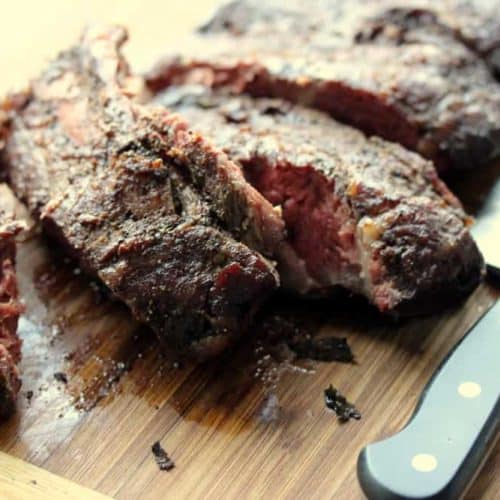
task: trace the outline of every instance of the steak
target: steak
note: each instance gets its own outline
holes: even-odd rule
[[[450,0],[443,2],[433,2],[429,0],[385,0],[379,4],[371,1],[361,0],[366,14],[362,17],[353,38],[358,43],[377,41],[392,44],[427,42],[444,43],[446,38],[454,39],[467,47],[486,63],[493,75],[498,79],[500,78],[500,18],[493,4],[488,5],[482,0]]]
[[[278,30],[292,32],[308,39],[309,43],[328,44],[338,47],[366,40],[366,34],[371,33],[368,39],[386,34],[386,39],[400,44],[404,28],[419,26],[431,31],[436,30],[449,35],[467,46],[486,61],[495,75],[500,79],[500,18],[495,3],[488,0],[445,0],[438,2],[430,0],[313,0],[306,3],[299,0],[270,0],[264,4],[256,0],[238,0],[222,6],[216,13],[199,31],[206,33],[230,32],[234,35],[251,34],[261,36],[270,35]]]
[[[489,0],[448,0],[442,7],[438,4],[441,17],[443,23],[450,26],[464,43],[483,57],[490,67],[496,78],[500,80],[500,17],[497,5]]]
[[[11,98],[4,106],[10,114],[10,130],[3,156],[10,184],[19,198],[24,201],[49,234],[58,240],[88,273],[99,278],[115,296],[126,304],[137,319],[150,325],[163,342],[180,350],[206,355],[218,352],[247,325],[259,305],[279,284],[277,273],[270,259],[284,238],[284,224],[279,214],[244,178],[240,168],[209,142],[189,129],[183,119],[160,108],[153,109],[139,104],[141,80],[131,74],[119,50],[126,38],[126,31],[119,27],[87,29],[78,45],[60,54],[22,97]]]
[[[23,228],[22,224],[10,220],[4,212],[0,210],[0,420],[8,418],[14,411],[18,393],[21,386],[21,382],[17,366],[21,357],[21,341],[17,335],[18,317],[23,310],[18,300],[18,292],[15,271],[15,235]]]
[[[150,89],[157,91],[167,85],[194,83],[229,88],[235,93],[246,92],[255,97],[278,97],[328,112],[337,119],[361,129],[369,135],[376,135],[401,144],[436,162],[441,172],[451,166],[473,168],[498,156],[500,152],[500,87],[484,62],[446,29],[418,21],[423,15],[404,17],[399,32],[393,25],[400,19],[394,13],[390,16],[392,29],[382,30],[380,18],[359,23],[355,15],[343,23],[320,22],[314,13],[309,16],[303,13],[290,19],[260,6],[259,16],[265,20],[241,35],[233,28],[229,32],[201,36],[185,54],[165,58],[148,75]],[[271,35],[274,43],[268,42]]]
[[[279,254],[279,269],[283,285],[300,293],[330,294],[332,287],[340,286],[352,292],[365,295],[380,311],[407,314],[428,312],[467,294],[479,283],[483,266],[482,258],[467,228],[470,222],[457,200],[440,179],[431,163],[397,145],[375,137],[368,138],[359,131],[335,121],[326,114],[296,106],[282,100],[224,95],[199,86],[170,87],[156,96],[154,101],[183,114],[198,132],[212,138],[215,144],[241,165],[248,180],[275,206],[281,210],[288,229],[287,247]]]

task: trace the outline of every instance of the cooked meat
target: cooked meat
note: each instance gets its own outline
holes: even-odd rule
[[[203,87],[171,87],[155,97],[156,101],[184,115],[197,131],[213,138],[214,142],[243,167],[247,179],[274,205],[280,208],[287,226],[289,246],[279,255],[279,266],[283,284],[301,293],[323,293],[338,285],[364,295],[382,311],[409,313],[427,312],[468,293],[479,283],[482,267],[482,258],[467,229],[469,221],[458,201],[439,178],[431,163],[395,144],[376,138],[368,138],[353,128],[340,124],[323,113],[305,109],[277,99],[256,99],[218,94]]]
[[[447,33],[457,40],[466,45],[487,61],[495,75],[500,78],[500,16],[495,3],[490,0],[444,0],[437,2],[433,0],[314,0],[306,2],[299,0],[269,0],[264,4],[258,0],[237,0],[221,7],[210,21],[199,30],[206,33],[229,32],[235,35],[252,34],[261,36],[275,33],[276,29],[295,33],[308,38],[309,42],[325,45],[338,46],[366,40],[366,34],[370,33],[378,38],[382,33],[397,43],[401,42],[401,28],[419,25],[432,31],[438,29],[442,34]]]
[[[244,329],[257,307],[278,285],[277,273],[267,257],[272,256],[284,237],[284,224],[278,213],[244,178],[239,167],[199,135],[190,131],[182,119],[160,108],[151,109],[134,102],[141,81],[131,76],[119,49],[127,36],[123,28],[88,29],[78,45],[62,53],[33,84],[23,103],[19,97],[4,105],[10,109],[10,132],[3,157],[12,187],[50,234],[61,242],[87,272],[97,276],[120,299],[128,305],[135,317],[151,326],[163,341],[181,350],[191,350],[205,355],[217,352],[233,337]]]
[[[21,384],[17,365],[21,357],[21,341],[17,335],[17,324],[22,308],[18,300],[18,293],[15,272],[15,247],[14,236],[22,229],[22,225],[9,219],[4,212],[0,210],[0,420],[7,418],[14,412],[17,397]]]
[[[236,93],[246,92],[256,97],[278,97],[329,112],[337,119],[360,128],[369,135],[374,134],[399,143],[435,161],[441,170],[450,167],[472,167],[490,160],[500,154],[500,88],[483,61],[445,29],[430,29],[421,23],[408,20],[400,30],[387,29],[385,34],[374,28],[375,20],[367,21],[354,30],[350,23],[330,26],[327,31],[314,14],[292,17],[292,22],[278,12],[275,16],[265,8],[261,15],[265,22],[236,40],[233,34],[204,35],[193,45],[191,53],[167,58],[151,71],[148,81],[154,92],[170,84],[201,83],[215,87],[227,87]],[[263,35],[264,26],[269,31],[268,37]],[[306,28],[301,28],[301,19],[305,19]],[[398,16],[392,15],[391,20],[397,22]],[[359,35],[359,41],[353,39],[354,34]],[[272,34],[273,44],[268,42]]]
[[[374,41],[393,44],[423,42],[428,43],[434,40],[437,44],[445,42],[447,37],[453,38],[466,46],[487,63],[493,75],[500,79],[500,18],[493,3],[487,4],[482,0],[450,0],[442,2],[434,2],[430,0],[384,0],[380,4],[371,0],[359,0],[365,7],[366,13],[355,33],[355,40],[362,43]]]
[[[489,0],[448,0],[439,11],[441,15],[443,23],[448,25],[457,32],[461,40],[483,57],[487,62],[498,80],[500,77],[500,14],[498,10],[498,4]],[[448,3],[453,8],[447,8]]]

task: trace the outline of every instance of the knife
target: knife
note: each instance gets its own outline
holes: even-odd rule
[[[371,444],[363,449],[358,459],[358,478],[365,494],[370,500],[401,499],[456,499],[461,497],[472,480],[488,450],[492,447],[498,434],[500,417],[500,300],[494,305],[470,330],[442,363],[426,386],[415,411],[409,422],[403,430],[388,439]]]
[[[487,264],[487,270],[489,274],[496,278],[500,278],[500,245],[499,241],[500,229],[500,180],[497,180],[482,203],[480,209],[475,213],[476,220],[471,229],[471,233],[480,249]]]
[[[358,459],[358,479],[365,494],[370,500],[403,499],[458,499],[464,494],[498,436],[500,416],[500,300],[493,306],[469,331],[448,355],[431,378],[423,392],[412,417],[404,429],[390,438],[369,445],[362,450]],[[489,276],[495,279],[500,278],[500,179],[493,186],[477,214],[477,221],[471,231],[485,259]]]

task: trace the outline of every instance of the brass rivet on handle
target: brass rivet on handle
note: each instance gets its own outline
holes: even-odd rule
[[[437,468],[438,462],[436,457],[432,454],[420,453],[412,457],[411,463],[412,467],[416,470],[420,472],[430,472]]]
[[[481,386],[475,382],[467,381],[462,383],[458,386],[457,390],[460,395],[465,398],[474,398],[478,396],[481,392]]]

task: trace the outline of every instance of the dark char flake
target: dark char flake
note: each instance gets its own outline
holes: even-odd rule
[[[349,403],[345,397],[337,389],[330,385],[324,392],[325,403],[328,408],[334,411],[341,422],[345,422],[352,418],[358,420],[361,418],[361,414],[352,403]]]
[[[154,456],[156,462],[160,470],[165,471],[169,471],[175,467],[175,464],[168,455],[167,453],[162,447],[159,441],[158,441],[153,444],[152,448],[152,452]]]

